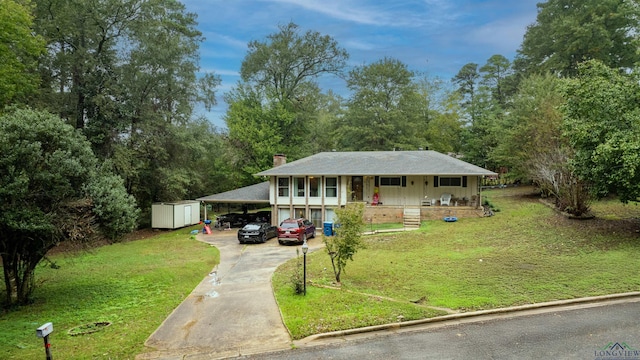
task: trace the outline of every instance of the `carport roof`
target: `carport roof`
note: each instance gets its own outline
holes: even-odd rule
[[[199,201],[218,203],[269,203],[269,181],[256,184],[225,192],[207,196],[195,199]]]

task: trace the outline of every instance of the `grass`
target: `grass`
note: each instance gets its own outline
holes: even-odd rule
[[[168,232],[148,239],[114,244],[78,254],[58,254],[50,257],[59,269],[41,265],[37,270],[37,287],[34,304],[0,315],[0,359],[35,359],[44,357],[43,341],[35,337],[35,329],[46,322],[53,322],[54,331],[50,337],[52,356],[59,359],[132,359],[144,350],[144,341],[183,300],[219,261],[219,252],[213,247],[190,239],[189,230],[201,228],[199,226]],[[77,336],[67,334],[70,329],[96,322],[112,322],[98,332]]]
[[[502,210],[489,218],[461,219],[455,223],[428,220],[418,231],[370,236],[366,238],[367,248],[358,252],[347,266],[340,287],[334,284],[330,261],[323,249],[307,255],[308,277],[307,296],[294,295],[289,278],[298,264],[295,260],[283,264],[273,276],[273,287],[286,324],[295,339],[318,333],[393,322],[427,318],[445,314],[444,308],[460,311],[485,309],[553,300],[640,290],[640,233],[640,205],[623,205],[612,199],[593,203],[596,220],[567,220],[520,189],[502,189],[485,192],[490,201]],[[34,304],[0,315],[0,359],[33,359],[45,357],[42,340],[35,337],[35,328],[47,322],[54,322],[54,333],[50,336],[53,357],[59,359],[132,359],[144,350],[144,341],[220,260],[216,248],[191,240],[188,232],[196,227],[169,232],[144,240],[116,244],[74,255],[60,254],[50,257],[60,269],[42,266],[37,269],[38,286]],[[111,322],[110,326],[86,335],[70,336],[68,330],[97,322]],[[375,229],[401,226],[393,223]]]
[[[395,229],[401,229],[405,226],[401,223],[368,223],[364,225],[363,224],[362,231],[364,232]]]
[[[637,275],[640,268],[640,206],[623,205],[612,199],[593,204],[594,220],[567,220],[519,188],[487,191],[488,199],[503,211],[490,218],[461,219],[457,222],[429,221],[418,231],[366,237],[367,249],[360,250],[348,264],[339,287],[335,286],[329,258],[323,250],[307,255],[308,282],[306,298],[293,293],[288,279],[296,265],[294,260],[279,268],[273,278],[275,292],[286,324],[295,340],[317,333],[392,322],[425,318],[443,314],[439,307],[457,311],[468,311],[640,290],[640,279]]]

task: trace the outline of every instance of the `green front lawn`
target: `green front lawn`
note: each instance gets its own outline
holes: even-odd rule
[[[280,267],[274,276],[274,287],[286,324],[296,340],[315,333],[429,317],[445,314],[437,308],[467,311],[640,290],[640,233],[640,207],[609,200],[593,204],[596,220],[567,220],[528,194],[529,188],[486,191],[485,195],[501,210],[494,217],[466,219],[453,223],[426,221],[418,231],[366,237],[367,249],[359,251],[347,266],[340,287],[336,289],[328,255],[322,249],[307,256],[308,276],[307,297],[294,295],[289,282],[295,260]]]
[[[166,232],[149,239],[116,244],[73,255],[60,254],[49,257],[60,268],[54,269],[48,264],[37,269],[37,287],[34,304],[0,315],[0,359],[38,359],[46,357],[42,340],[35,336],[35,329],[46,322],[53,322],[54,331],[50,338],[53,359],[131,359],[144,350],[144,341],[202,280],[219,261],[219,253],[216,248],[191,239],[188,231],[202,227],[199,225],[188,229]],[[94,322],[111,322],[110,326],[91,334],[76,336],[69,335],[68,331],[72,328]]]
[[[501,211],[491,218],[462,219],[454,223],[439,221],[425,222],[420,230],[406,233],[391,233],[366,237],[368,248],[357,253],[343,275],[341,287],[335,286],[328,256],[321,250],[308,255],[308,291],[306,297],[294,295],[288,282],[296,261],[285,263],[273,276],[274,288],[287,326],[296,340],[315,333],[438,316],[446,312],[440,308],[467,311],[553,300],[640,290],[640,278],[636,275],[640,269],[640,207],[607,200],[593,205],[597,220],[567,220],[532,197],[521,195],[522,189],[490,191],[486,193]],[[55,330],[51,338],[54,359],[131,359],[144,350],[143,342],[219,261],[219,252],[213,247],[190,239],[188,228],[146,239],[107,246],[77,255],[60,254],[50,257],[60,269],[43,266],[37,272],[38,287],[35,304],[0,315],[0,359],[35,359],[44,357],[43,341],[35,337],[35,329],[46,322],[53,321]],[[68,330],[77,326],[108,320],[112,325],[96,333],[78,336],[68,336]]]

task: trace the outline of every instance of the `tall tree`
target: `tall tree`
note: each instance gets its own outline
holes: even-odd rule
[[[538,4],[538,15],[535,23],[528,27],[518,54],[520,70],[528,73],[535,72],[541,73],[549,72],[563,76],[573,76],[577,74],[579,63],[591,59],[596,59],[613,68],[632,68],[640,59],[640,53],[638,53],[638,33],[640,29],[640,8],[636,1],[622,0],[550,0]]]
[[[37,59],[45,51],[44,40],[33,32],[33,22],[30,3],[28,1],[0,0],[0,110],[6,105],[19,101],[24,103],[27,96],[34,94],[39,85],[39,78],[37,74]]]
[[[215,135],[210,128],[203,127],[199,122],[192,120],[193,108],[199,100],[207,106],[215,104],[215,89],[221,80],[213,74],[206,74],[200,78],[195,77],[198,70],[198,47],[203,38],[196,28],[195,14],[186,13],[183,5],[175,1],[159,0],[154,4],[143,4],[143,18],[131,24],[131,31],[139,42],[128,54],[128,60],[120,70],[120,87],[123,93],[121,108],[126,116],[121,117],[124,125],[123,132],[129,135],[116,142],[121,154],[128,154],[126,158],[120,157],[120,169],[132,171],[127,178],[128,189],[135,195],[146,214],[152,202],[184,199],[202,184],[202,172],[206,171],[207,167],[197,167],[201,159],[209,157],[203,147]],[[207,139],[198,142],[192,139]],[[98,126],[106,122],[98,121]],[[98,133],[105,132],[99,128]],[[101,146],[108,151],[109,147]]]
[[[241,66],[242,81],[224,97],[230,106],[225,118],[229,133],[229,142],[241,157],[236,157],[239,171],[245,173],[241,176],[248,181],[255,181],[251,174],[269,167],[274,153],[279,152],[286,153],[293,159],[303,157],[311,153],[314,147],[310,138],[312,123],[317,118],[322,98],[316,80],[321,76],[329,74],[339,75],[345,65],[348,55],[332,37],[310,30],[304,33],[300,32],[298,25],[291,23],[279,27],[279,31],[270,35],[263,41],[254,40],[249,43],[249,51]]]
[[[84,128],[88,119],[92,119],[97,111],[97,103],[93,103],[94,97],[104,94],[108,99],[111,94],[107,92],[111,87],[118,55],[116,46],[120,40],[124,46],[128,26],[141,16],[141,1],[98,0],[82,1],[36,0],[36,30],[47,39],[47,58],[43,59],[42,76],[45,81],[43,85],[43,95],[48,97],[48,104],[50,109],[66,119],[77,128]]]
[[[628,74],[608,67],[599,61],[590,61],[579,66],[578,76],[574,79],[566,81],[566,90],[567,102],[563,109],[566,116],[565,132],[576,153],[574,162],[576,171],[582,179],[591,183],[596,196],[604,196],[611,193],[617,194],[622,202],[640,201],[640,110],[637,106],[640,102],[640,87],[637,73]]]
[[[509,92],[506,88],[506,79],[511,73],[511,63],[506,57],[498,54],[492,56],[488,59],[486,64],[479,68],[482,77],[481,84],[488,87],[491,91],[493,99],[504,108],[506,101],[506,97]]]
[[[249,50],[241,66],[241,76],[243,81],[254,84],[265,92],[267,97],[278,101],[282,103],[302,100],[301,96],[305,94],[300,92],[306,82],[312,81],[324,74],[332,74],[339,75],[344,67],[348,58],[348,54],[334,39],[327,35],[323,35],[318,32],[310,30],[301,35],[299,31],[299,26],[291,22],[286,25],[279,26],[279,31],[273,34],[268,35],[266,41],[253,40],[248,44]]]
[[[462,110],[458,103],[459,93],[452,93],[446,102],[441,106],[439,111],[432,112],[428,121],[425,136],[429,149],[444,153],[456,153],[460,152],[462,145],[461,141],[463,132],[462,115]]]
[[[109,144],[119,138],[122,131],[136,132],[136,123],[151,117],[168,122],[181,123],[188,119],[194,102],[201,99],[202,87],[194,75],[198,70],[198,46],[202,38],[196,27],[195,15],[186,13],[183,5],[173,0],[144,1],[140,0],[100,0],[80,1],[37,0],[37,28],[48,40],[48,57],[43,63],[42,69],[49,98],[48,105],[77,128],[89,127],[87,135],[101,153],[109,154]],[[214,88],[219,80],[208,73],[202,80],[210,86],[207,90]],[[211,94],[206,94],[206,104],[215,101]]]
[[[510,70],[510,62],[501,55],[494,55],[479,69],[476,63],[469,63],[463,66],[456,76],[451,81],[458,85],[458,91],[462,109],[461,118],[467,121],[461,135],[462,139],[461,149],[466,160],[477,165],[497,170],[498,164],[492,161],[490,154],[497,144],[497,136],[493,130],[496,123],[504,111],[503,106],[506,102],[506,95],[504,91],[505,79]]]
[[[192,136],[192,129],[201,127],[191,119],[196,102],[203,102],[207,107],[215,103],[215,89],[221,80],[213,74],[206,74],[198,79],[198,48],[203,38],[197,29],[196,16],[185,11],[184,5],[175,0],[37,0],[37,28],[48,40],[48,50],[41,69],[44,81],[42,103],[84,132],[99,157],[112,160],[117,171],[124,177],[128,191],[135,195],[139,205],[148,211],[152,202],[177,200],[189,193],[195,184],[192,168],[201,152],[196,146],[191,146],[185,134]]]
[[[325,94],[320,94],[317,113],[310,123],[309,129],[310,133],[315,135],[310,139],[312,146],[311,153],[316,153],[324,151],[329,151],[337,149],[339,144],[336,132],[340,121],[343,117],[345,111],[344,106],[345,100],[339,95],[330,90]]]
[[[465,156],[465,160],[476,165],[490,169],[498,170],[501,164],[496,163],[492,156],[493,151],[499,143],[502,136],[501,131],[497,125],[504,114],[504,110],[494,98],[491,93],[491,89],[485,86],[481,86],[476,92],[473,102],[465,110],[473,115],[473,122],[465,124],[464,130],[462,133],[462,152]],[[461,115],[461,119],[469,117]]]
[[[28,303],[35,285],[34,269],[50,249],[64,241],[88,241],[97,230],[111,238],[116,238],[134,229],[136,216],[135,202],[125,191],[122,180],[109,171],[108,167],[100,167],[85,137],[61,119],[47,113],[28,110],[13,110],[0,118],[0,220],[0,255],[2,260],[6,293],[5,305]]]
[[[462,97],[462,101],[463,107],[468,108],[474,103],[474,97],[477,87],[477,82],[480,77],[478,70],[478,64],[472,63],[466,63],[452,79],[451,81],[458,86],[457,90]],[[472,120],[473,122],[473,113],[471,115]]]
[[[272,166],[273,155],[279,153],[291,154],[296,148],[288,146],[289,142],[285,138],[289,133],[280,130],[293,126],[296,115],[288,111],[278,102],[263,103],[259,95],[250,87],[239,84],[235,89],[225,95],[229,108],[225,116],[225,121],[229,128],[229,144],[234,150],[234,155],[230,158],[240,173],[242,180],[241,185],[248,185],[255,182],[254,174]]]
[[[492,156],[498,163],[509,168],[509,176],[515,179],[534,182],[546,196],[553,198],[557,207],[561,210],[577,215],[582,215],[589,210],[590,197],[587,184],[580,180],[571,166],[574,153],[562,133],[563,115],[560,109],[565,102],[562,90],[562,80],[551,74],[529,76],[521,82],[519,91],[514,97],[511,109],[497,125],[500,131],[500,141]]]
[[[415,75],[406,65],[398,60],[390,58],[385,58],[372,64],[356,68],[350,72],[347,87],[354,92],[348,102],[348,109],[341,125],[342,148],[356,150],[389,150],[395,148],[413,149],[419,147],[425,140],[418,137],[420,126],[426,126],[427,118],[426,111],[428,107],[427,99],[421,95],[417,84],[414,79]]]

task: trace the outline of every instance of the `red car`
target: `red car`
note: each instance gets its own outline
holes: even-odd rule
[[[287,219],[281,222],[280,226],[278,228],[278,241],[281,245],[298,244],[303,244],[306,239],[315,237],[316,228],[314,224],[306,219],[301,218],[297,219]]]

